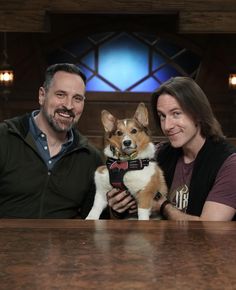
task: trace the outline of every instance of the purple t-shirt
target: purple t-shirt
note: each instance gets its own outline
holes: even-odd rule
[[[236,153],[234,153],[225,160],[217,174],[215,182],[207,197],[206,201],[212,201],[224,204],[236,209]],[[188,205],[189,191],[189,187],[194,164],[194,161],[188,164],[185,164],[183,158],[180,158],[177,163],[173,180],[169,193],[169,198],[178,209],[184,212],[186,211]]]

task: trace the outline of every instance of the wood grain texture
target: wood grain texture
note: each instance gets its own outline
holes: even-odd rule
[[[44,18],[40,17],[37,12],[42,11],[43,14],[56,14],[54,13],[65,14],[71,13],[78,14],[82,14],[86,13],[91,14],[99,13],[114,14],[147,14],[166,15],[174,13],[179,14],[179,32],[184,33],[199,32],[204,33],[213,32],[235,32],[235,28],[232,27],[235,23],[234,13],[236,12],[236,5],[234,0],[227,0],[223,1],[217,0],[204,0],[200,1],[190,0],[186,1],[180,0],[148,0],[144,1],[140,0],[79,0],[63,0],[59,1],[49,0],[35,0],[33,1],[19,0],[0,1],[0,31],[4,31],[45,32],[49,29],[47,22]]]
[[[179,21],[179,26],[178,31],[181,33],[227,33],[236,33],[236,11],[231,12],[229,11],[218,11],[214,12],[210,11],[204,12],[206,11],[187,11],[189,12],[183,11],[185,12],[180,12]]]
[[[94,10],[94,12],[105,11],[117,12],[120,11],[123,13],[126,12],[132,13],[132,11],[136,12],[139,11],[142,13],[147,12],[151,12],[150,9],[154,12],[162,11],[175,10],[191,10],[192,9],[206,11],[215,11],[220,10],[225,11],[229,11],[236,8],[234,0],[224,0],[226,1],[218,0],[177,0],[144,0],[108,0],[104,1],[90,0],[63,0],[59,1],[51,0],[35,0],[31,1],[25,0],[10,0],[6,1],[0,1],[0,9],[3,10],[13,9],[26,10],[42,10],[40,9],[51,11],[72,11],[79,12],[83,11]]]
[[[151,289],[212,290],[228,290],[235,289],[236,282],[235,269],[236,248],[235,250],[236,222],[181,222],[159,221],[107,221],[103,220],[97,221],[67,220],[0,220],[0,257],[1,289],[110,289]]]
[[[11,10],[3,11],[5,10],[0,10],[0,31],[13,32],[45,32],[49,31],[49,23],[47,19],[45,11],[25,10]]]

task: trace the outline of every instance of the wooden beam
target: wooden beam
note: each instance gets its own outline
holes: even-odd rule
[[[44,11],[36,11],[26,10],[28,11],[20,10],[14,10],[4,11],[0,10],[0,31],[5,32],[3,31],[10,32],[45,32],[49,31],[49,24],[48,20]]]
[[[123,1],[117,0],[76,0],[62,0],[58,1],[46,0],[35,0],[31,1],[13,0],[9,0],[4,2],[0,2],[0,10],[22,10],[20,9],[27,10],[45,10],[55,12],[59,12],[64,11],[67,13],[75,12],[76,13],[141,13],[148,13],[152,12],[152,8],[155,7],[159,10],[163,11],[163,10],[178,6],[179,5],[183,7],[185,1],[181,0],[175,1],[177,0],[121,0]],[[176,4],[177,1],[180,4]]]
[[[236,33],[236,12],[202,12],[196,11],[192,12],[181,12],[179,16],[179,25],[178,32],[181,33]]]
[[[195,0],[62,0],[58,1],[46,0],[33,0],[29,1],[25,0],[8,0],[0,2],[0,11],[5,10],[33,10],[35,11],[40,10],[56,12],[57,11],[61,12],[64,11],[68,13],[74,12],[79,13],[85,12],[86,13],[126,13],[148,13],[169,12],[174,10],[185,11],[192,11],[196,10],[201,11],[231,11],[232,9],[236,10],[235,4],[235,0]]]
[[[161,15],[166,15],[167,19],[169,14],[179,14],[179,33],[236,33],[235,17],[236,9],[235,0],[177,0],[88,0],[62,0],[58,1],[46,0],[34,0],[30,1],[16,0],[9,0],[4,2],[0,0],[0,31],[19,32],[45,32],[49,31],[49,21],[45,15],[48,15],[57,13],[62,15],[71,13],[78,14],[115,14],[119,15],[123,14],[134,14],[139,15],[143,14]]]

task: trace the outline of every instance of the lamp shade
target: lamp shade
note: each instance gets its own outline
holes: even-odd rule
[[[231,89],[235,89],[236,91],[236,73],[230,73],[229,76],[229,88]]]
[[[8,68],[9,69],[2,69],[0,66],[0,86],[4,86],[3,87],[7,86],[7,87],[13,84],[14,78],[14,74],[13,70]]]
[[[4,33],[3,36],[4,36],[3,41],[4,46],[3,53],[3,59],[1,63],[0,64],[0,86],[4,88],[4,87],[8,87],[12,85],[14,80],[14,72],[12,68],[8,63],[7,46],[7,42],[6,33]]]

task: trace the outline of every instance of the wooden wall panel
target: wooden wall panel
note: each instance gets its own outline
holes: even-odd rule
[[[179,17],[179,25],[178,29],[179,33],[226,33],[224,32],[231,33],[236,33],[236,11],[232,12],[232,11],[194,11],[181,11]]]
[[[203,33],[214,32],[231,32],[236,30],[231,26],[235,24],[234,17],[236,10],[235,0],[203,0],[199,1],[191,0],[186,1],[182,0],[126,0],[122,1],[116,0],[88,0],[84,1],[68,0],[53,1],[51,0],[35,0],[31,1],[23,0],[9,0],[0,2],[0,31],[23,31],[27,32],[40,31],[47,31],[48,26],[43,15],[57,13],[75,13],[80,14],[87,13],[96,14],[94,13],[121,14],[155,14],[157,15],[162,14],[166,15],[175,13],[179,15],[180,27],[179,33],[184,33],[199,32]],[[5,20],[9,17],[9,21]]]
[[[0,10],[0,31],[15,32],[46,32],[50,30],[49,23],[47,19],[47,14],[42,10],[9,10],[3,11],[5,10]]]

